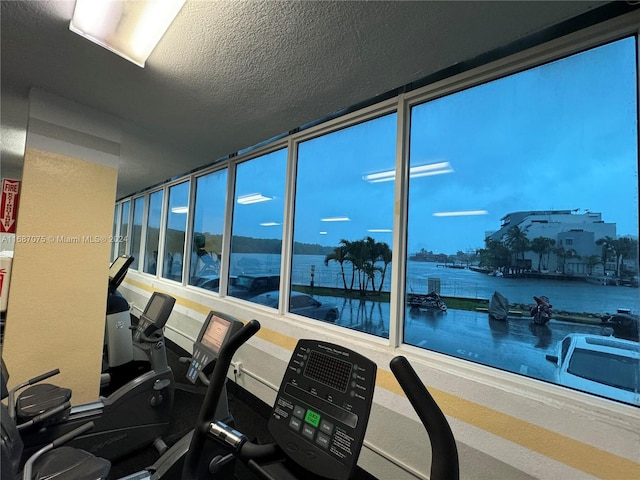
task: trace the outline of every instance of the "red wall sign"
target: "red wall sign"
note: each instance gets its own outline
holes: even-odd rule
[[[0,208],[0,233],[15,233],[17,215],[19,199],[20,181],[9,179],[2,179],[2,192]]]

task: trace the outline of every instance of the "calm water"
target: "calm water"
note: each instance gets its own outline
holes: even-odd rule
[[[627,308],[636,314],[640,309],[640,289],[621,286],[605,286],[576,281],[564,281],[537,279],[524,279],[497,277],[464,269],[440,268],[435,263],[408,261],[407,292],[427,293],[430,280],[440,285],[440,295],[489,300],[494,291],[498,291],[512,303],[532,304],[534,295],[547,295],[556,311],[583,312],[598,314],[613,313],[619,308]],[[310,285],[313,270],[315,285],[338,288],[344,287],[339,264],[331,262],[325,267],[323,255],[293,255],[292,283],[298,285]],[[278,274],[280,270],[280,254],[233,254],[231,260],[231,274]],[[389,291],[391,282],[391,266],[390,264],[382,290]],[[350,265],[346,265],[345,269],[349,280],[350,276]],[[376,289],[380,280],[379,275],[376,279]]]

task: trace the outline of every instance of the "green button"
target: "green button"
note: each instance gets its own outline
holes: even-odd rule
[[[317,413],[311,410],[307,410],[305,418],[305,421],[313,426],[317,428],[319,424],[320,420],[320,415]]]

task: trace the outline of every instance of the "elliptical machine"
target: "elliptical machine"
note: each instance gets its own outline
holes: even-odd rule
[[[43,427],[39,426],[24,429],[21,433],[25,456],[29,456],[37,449],[89,421],[94,422],[94,428],[70,442],[71,446],[83,449],[98,456],[113,460],[139,448],[153,443],[161,454],[167,449],[161,437],[169,426],[173,405],[175,386],[173,373],[167,363],[163,334],[157,325],[164,325],[174,306],[175,298],[155,291],[148,302],[133,337],[149,357],[152,369],[125,384],[109,395],[91,403],[72,407],[66,417]],[[28,388],[17,399],[14,419],[21,423],[36,415],[49,409],[53,405],[50,396],[33,394]],[[12,400],[15,395],[15,388],[9,395]],[[20,402],[21,398],[29,398],[29,402]]]

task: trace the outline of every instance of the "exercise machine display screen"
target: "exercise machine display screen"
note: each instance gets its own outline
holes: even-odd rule
[[[313,474],[336,480],[348,479],[356,465],[364,438],[373,398],[377,368],[375,363],[359,354],[341,346],[314,340],[299,340],[285,372],[268,425],[269,430],[274,439],[291,460]]]
[[[202,343],[213,350],[215,353],[219,353],[220,349],[229,329],[231,322],[216,316],[214,316],[213,321],[210,322],[202,338]]]
[[[118,257],[114,260],[110,266],[109,271],[109,290],[112,292],[116,290],[125,278],[127,272],[129,267],[134,260],[133,256],[122,255]]]
[[[142,334],[149,335],[155,331],[164,327],[170,315],[176,299],[164,293],[154,292],[148,302],[143,312],[140,317],[136,330],[133,337],[134,341],[139,341]]]
[[[187,378],[194,384],[200,372],[208,373],[213,368],[213,362],[217,359],[220,349],[224,343],[243,326],[243,323],[236,319],[220,312],[211,311],[207,317],[203,325],[193,348],[193,353],[190,366],[187,373]]]

